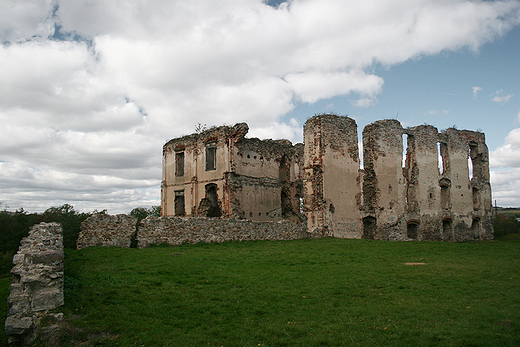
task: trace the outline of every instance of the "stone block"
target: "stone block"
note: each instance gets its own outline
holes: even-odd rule
[[[36,312],[40,311],[49,310],[56,308],[64,304],[64,297],[63,292],[55,288],[51,288],[41,292],[35,295],[32,300],[31,305],[31,309]]]
[[[33,326],[33,322],[32,318],[28,317],[17,318],[12,316],[8,316],[5,322],[5,335],[21,335],[26,333],[31,330]]]

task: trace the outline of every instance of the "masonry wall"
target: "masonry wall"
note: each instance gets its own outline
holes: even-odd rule
[[[136,232],[136,228],[137,218],[122,214],[115,215],[99,214],[94,214],[82,222],[79,235],[76,244],[78,249],[95,246],[103,246],[107,247],[112,246],[116,247],[129,248],[131,244],[131,240]]]
[[[153,245],[163,244],[178,245],[185,243],[241,241],[256,240],[287,240],[322,237],[320,233],[307,233],[305,223],[283,220],[276,222],[262,222],[243,220],[210,218],[166,217],[148,217],[141,221],[137,238],[139,248],[144,248]]]
[[[300,169],[303,156],[303,146],[293,145],[287,140],[261,140],[254,138],[244,138],[248,130],[247,124],[239,123],[232,127],[224,126],[210,129],[199,134],[194,134],[171,140],[163,147],[162,212],[164,216],[216,217],[245,219],[263,221],[275,221],[299,215],[299,200],[302,195]]]
[[[347,117],[341,117],[333,115],[321,115],[313,117],[307,121],[304,127],[304,186],[305,192],[304,209],[309,230],[325,230],[330,236],[357,238],[361,237],[361,222],[360,218],[361,196],[357,128],[355,121]]]
[[[484,134],[472,131],[452,129],[440,132],[433,126],[423,125],[404,129],[397,120],[380,120],[366,126],[363,131],[363,168],[358,175],[354,174],[358,168],[356,123],[350,118],[333,115],[319,115],[309,119],[304,126],[305,147],[304,158],[305,213],[307,217],[309,231],[319,230],[335,237],[350,237],[389,240],[431,240],[460,241],[492,238],[492,211],[488,153]],[[347,225],[353,226],[349,231]]]
[[[403,155],[403,142],[402,138],[403,132],[401,125],[397,120],[381,120],[366,126],[363,132],[364,170],[365,174],[363,187],[365,210],[366,215],[364,233],[364,238],[397,239],[402,238],[402,228],[400,217],[405,213],[405,190],[402,161]],[[367,222],[370,218],[375,218],[376,226],[372,229],[366,226]]]
[[[32,227],[27,237],[22,240],[18,251],[13,258],[12,279],[9,296],[7,301],[9,309],[7,318],[5,322],[5,332],[11,345],[27,345],[32,343],[41,331],[40,322],[46,316],[50,322],[62,320],[63,315],[52,311],[64,304],[64,261],[62,227],[57,223],[42,223]],[[53,328],[50,326],[45,329]]]

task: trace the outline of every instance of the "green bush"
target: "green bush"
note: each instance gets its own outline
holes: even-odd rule
[[[516,220],[515,215],[498,214],[494,219],[494,234],[495,238],[503,237],[507,235],[520,233],[520,222]]]

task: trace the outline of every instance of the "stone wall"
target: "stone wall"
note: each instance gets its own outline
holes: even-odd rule
[[[173,245],[179,245],[185,243],[212,242],[242,241],[253,240],[289,240],[307,238],[317,238],[323,235],[319,233],[307,233],[305,223],[301,222],[294,222],[283,220],[276,222],[262,222],[243,220],[195,217],[148,217],[141,221],[139,227],[139,231],[137,235],[138,247],[142,248],[163,243]]]
[[[483,133],[451,128],[440,132],[433,126],[427,125],[405,128],[396,120],[380,120],[366,126],[363,131],[363,170],[357,157],[357,135],[355,122],[351,118],[334,115],[318,115],[307,120],[304,129],[304,141],[305,145],[304,210],[308,220],[308,230],[326,232],[331,236],[393,240],[439,240],[456,242],[479,239],[489,239],[493,238],[491,194],[488,151]],[[407,157],[403,161],[404,151]]]
[[[131,238],[135,235],[136,231],[137,218],[122,214],[115,215],[99,214],[94,214],[85,220],[81,225],[81,230],[77,242],[77,249],[81,249],[86,247],[99,246],[112,246],[125,248],[129,248],[131,244]]]
[[[57,223],[42,223],[32,227],[27,237],[22,240],[18,251],[13,258],[12,281],[10,288],[10,294],[7,301],[9,308],[8,316],[5,322],[5,332],[9,339],[9,343],[14,345],[31,344],[37,336],[40,322],[46,316],[54,320],[60,320],[63,314],[49,314],[49,311],[64,305],[64,261],[62,227]]]

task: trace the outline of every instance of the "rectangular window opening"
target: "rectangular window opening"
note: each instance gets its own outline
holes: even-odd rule
[[[206,146],[206,171],[216,170],[216,143],[212,142],[214,143],[208,143]]]
[[[185,214],[185,208],[184,191],[175,191],[175,197],[174,204],[175,212],[175,216],[184,216]]]
[[[182,151],[175,153],[175,175],[176,177],[180,177],[184,176],[184,152]]]

